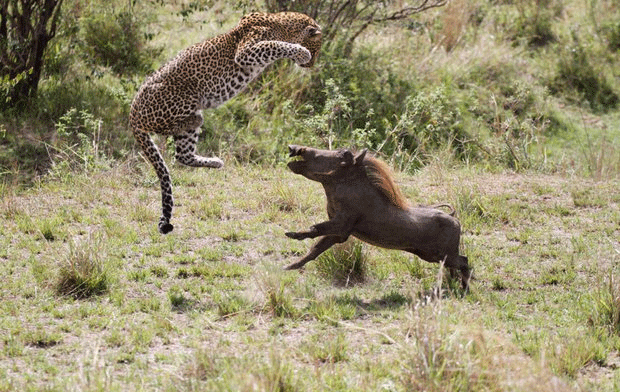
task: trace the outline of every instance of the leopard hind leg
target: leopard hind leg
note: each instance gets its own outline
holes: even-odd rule
[[[134,134],[145,155],[154,168],[159,179],[161,188],[162,198],[162,215],[158,227],[161,234],[166,234],[172,231],[174,227],[170,222],[174,202],[172,192],[172,184],[169,171],[164,161],[162,156],[157,147],[148,133],[142,131],[136,130]]]
[[[174,136],[176,151],[175,158],[181,163],[187,166],[198,167],[221,168],[224,164],[222,160],[216,157],[208,158],[196,154],[196,145],[203,121],[202,115],[198,113],[189,117],[177,127],[177,131],[173,132]]]

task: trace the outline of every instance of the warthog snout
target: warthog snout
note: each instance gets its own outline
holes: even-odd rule
[[[371,244],[392,249],[397,249],[412,253],[429,262],[441,262],[452,271],[461,273],[463,287],[467,288],[470,275],[467,257],[458,254],[461,230],[459,221],[453,216],[435,208],[423,207],[411,207],[395,184],[387,166],[373,157],[366,157],[366,149],[356,154],[348,150],[329,151],[294,145],[288,145],[289,157],[297,158],[287,164],[290,170],[307,178],[321,183],[326,193],[329,220],[314,225],[307,231],[285,233],[288,237],[299,240],[320,237],[318,241],[304,257],[286,267],[288,269],[299,269],[335,244],[343,242],[351,235]]]
[[[289,162],[287,166],[293,173],[298,174],[303,174],[305,171],[305,164],[303,156],[304,151],[298,146],[289,146],[289,157],[300,157],[300,159]]]
[[[347,169],[363,163],[366,149],[356,155],[348,150],[339,150],[335,151],[321,150],[303,146],[289,145],[289,156],[297,159],[288,163],[289,169],[295,173],[302,175],[312,180],[322,182],[327,181],[328,177],[334,179],[346,174]]]

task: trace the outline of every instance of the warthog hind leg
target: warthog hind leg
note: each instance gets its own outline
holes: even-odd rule
[[[459,255],[455,257],[445,257],[445,259],[432,254],[421,251],[417,249],[407,249],[406,251],[414,254],[426,261],[435,263],[443,260],[445,261],[444,266],[449,269],[451,277],[455,278],[457,271],[461,271],[461,281],[463,289],[467,290],[471,272],[468,263],[468,257]]]
[[[457,258],[459,261],[462,283],[462,286],[466,291],[468,288],[469,281],[471,277],[471,270],[469,266],[468,265],[468,257],[459,255]]]

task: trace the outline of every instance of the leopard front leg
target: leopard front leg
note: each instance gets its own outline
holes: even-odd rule
[[[183,122],[177,126],[177,130],[174,131],[174,136],[176,151],[175,158],[181,163],[188,166],[198,167],[221,168],[224,164],[220,158],[215,157],[211,158],[207,158],[196,154],[196,146],[200,130],[203,120],[202,116],[198,113],[189,117]]]
[[[300,44],[278,41],[268,40],[244,45],[239,48],[235,56],[235,62],[242,67],[257,67],[255,66],[265,67],[279,59],[288,58],[292,59],[296,64],[301,65],[309,63],[312,58],[311,52]]]
[[[160,233],[167,234],[173,230],[173,226],[170,222],[174,202],[172,192],[172,184],[169,171],[160,152],[148,133],[138,130],[134,130],[135,137],[146,157],[153,166],[159,179],[161,188],[162,198],[162,214],[158,226]]]

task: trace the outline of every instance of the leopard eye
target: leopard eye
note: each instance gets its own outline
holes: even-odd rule
[[[316,35],[319,31],[319,29],[315,27],[311,26],[309,26],[307,27],[308,33],[308,35],[312,36]]]

